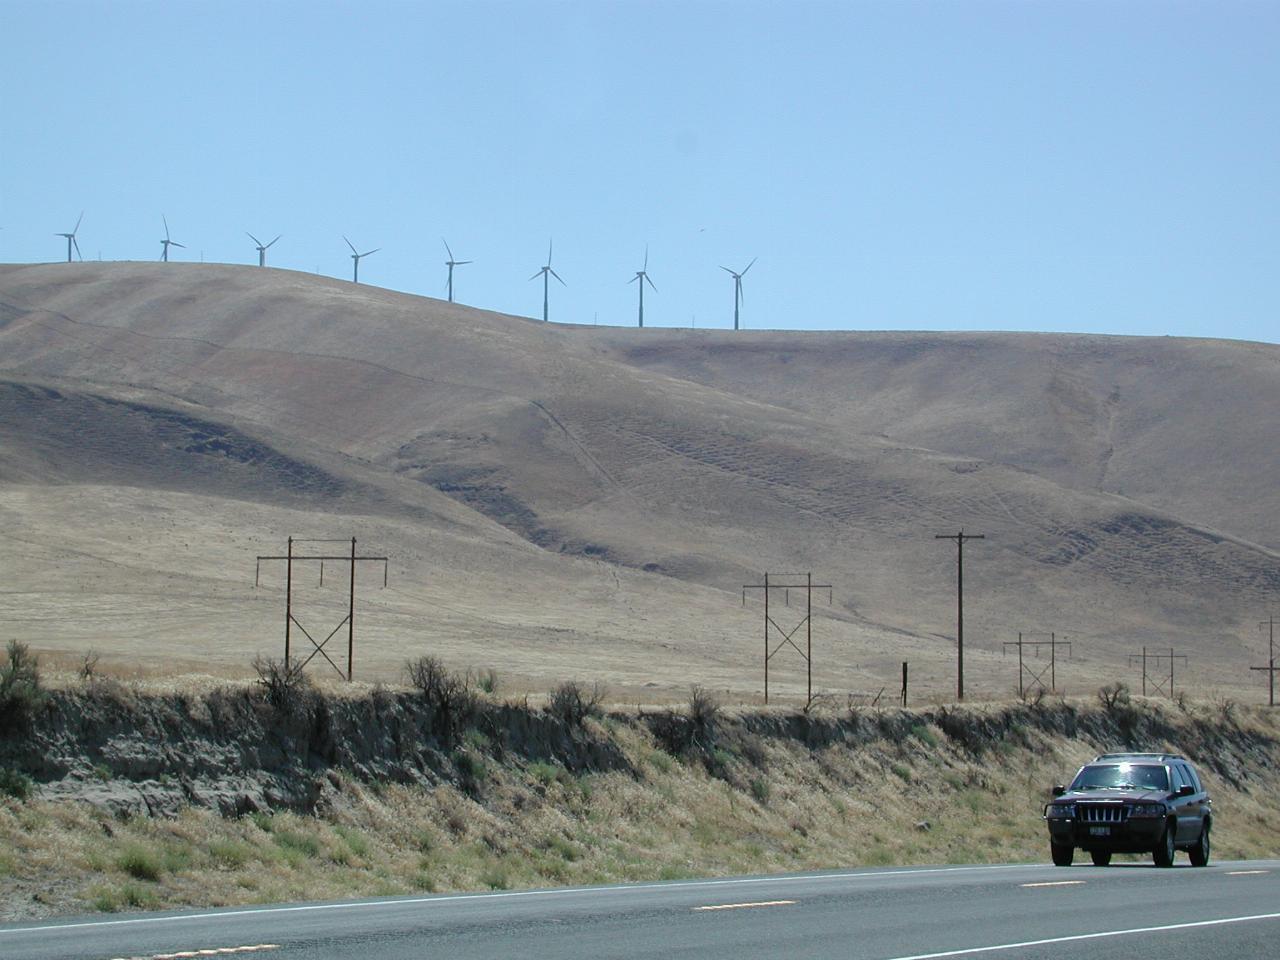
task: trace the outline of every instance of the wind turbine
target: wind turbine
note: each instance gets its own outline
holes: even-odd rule
[[[354,263],[353,282],[358,284],[358,271],[360,259],[377,252],[381,249],[378,248],[362,253],[357,252],[356,247],[344,236],[342,237],[352,251],[351,255]]]
[[[162,221],[164,224],[166,237],[162,241],[162,253],[161,260],[165,262],[169,261],[169,249],[171,246],[185,249],[184,245],[170,239],[169,229],[167,225],[167,221],[162,214]]]
[[[265,245],[250,233],[245,233],[257,245],[257,249],[259,256],[259,266],[263,268],[266,264],[266,250],[281,238],[282,235],[278,235],[277,237]]]
[[[754,258],[741,272],[736,272],[727,267],[722,266],[720,267],[730,273],[734,279],[735,288],[734,325],[735,330],[739,330],[739,310],[742,297],[742,278],[758,258]]]
[[[560,276],[551,268],[552,252],[552,241],[549,241],[549,246],[547,264],[544,266],[529,279],[531,281],[536,279],[540,274],[544,281],[544,297],[543,318],[544,322],[548,322],[548,300],[549,276],[554,276],[558,281],[567,286]]]
[[[441,242],[445,244],[449,259],[445,262],[448,269],[448,279],[447,283],[448,291],[448,301],[453,303],[453,270],[455,266],[473,263],[473,261],[456,261],[446,240],[443,237]]]
[[[637,272],[630,282],[638,282],[639,296],[639,327],[643,328],[644,324],[643,301],[643,295],[644,285],[647,281],[650,287],[656,292],[656,288],[653,284],[647,273],[647,266],[648,250],[646,245],[643,270]]]
[[[74,244],[76,254],[83,262],[83,258],[80,253],[76,236],[78,229],[83,218],[83,211],[82,211],[72,232],[68,233],[57,233],[56,235],[67,238],[67,262],[72,262],[72,248]]]

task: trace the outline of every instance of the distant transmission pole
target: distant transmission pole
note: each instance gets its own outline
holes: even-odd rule
[[[764,598],[764,699],[767,706],[769,698],[769,662],[784,646],[789,645],[805,659],[807,668],[807,706],[813,703],[812,682],[812,590],[826,588],[830,605],[832,588],[831,584],[815,584],[812,580],[812,573],[798,574],[775,574],[772,582],[767,571],[762,584],[743,585],[743,606],[746,601],[746,591],[751,590],[762,590]],[[788,631],[778,624],[771,613],[770,604],[771,591],[784,590],[784,602],[788,607],[790,590],[804,590],[806,600],[805,617]],[[800,648],[794,638],[802,626],[805,630],[805,649]],[[780,638],[775,646],[772,641],[775,637]]]
[[[1142,671],[1142,694],[1147,695],[1148,683],[1154,692],[1166,694],[1170,699],[1174,699],[1175,661],[1180,660],[1186,665],[1188,658],[1184,655],[1176,654],[1173,648],[1169,648],[1169,653],[1148,653],[1147,647],[1143,645],[1141,654],[1132,654],[1128,657],[1130,666],[1141,663]],[[1161,660],[1169,660],[1169,673],[1167,679],[1148,672],[1148,663],[1153,662],[1158,667]]]
[[[255,577],[255,589],[259,583],[261,563],[265,561],[284,561],[286,565],[285,621],[284,642],[284,663],[287,670],[291,667],[291,629],[295,625],[315,648],[296,669],[301,670],[319,654],[342,676],[344,672],[324,648],[343,627],[347,627],[347,659],[345,679],[351,682],[353,675],[356,563],[367,561],[384,563],[384,588],[387,582],[388,557],[362,556],[356,554],[356,540],[312,539],[305,540],[288,537],[286,554],[282,556],[258,556]],[[321,561],[321,580],[323,584],[323,561],[344,561],[350,563],[348,614],[322,641],[317,641],[293,613],[293,567],[295,562],[310,561]],[[344,543],[350,542],[350,554],[326,554],[307,555],[294,553],[294,545],[300,543]]]
[[[957,680],[957,698],[962,701],[964,697],[964,663],[963,654],[964,650],[963,631],[963,548],[966,541],[974,539],[985,539],[985,535],[967,535],[962,529],[957,535],[936,535],[934,539],[947,539],[956,541],[958,550],[957,557],[957,661],[958,665]]]
[[[1049,679],[1049,690],[1056,693],[1056,648],[1065,647],[1070,658],[1072,642],[1057,638],[1055,633],[1049,632],[1049,640],[1024,640],[1024,634],[1019,632],[1017,641],[1005,641],[1004,646],[1006,652],[1009,647],[1016,647],[1018,651],[1019,667],[1018,695],[1021,699],[1025,694],[1024,676],[1029,677],[1031,684],[1038,685],[1041,690],[1045,689],[1044,679],[1047,672]],[[1024,663],[1024,649],[1028,647],[1032,648],[1038,657],[1041,648],[1048,647],[1050,652],[1049,662],[1038,671]]]
[[[1269,656],[1268,667],[1251,667],[1250,669],[1256,671],[1264,671],[1268,673],[1269,689],[1269,706],[1274,707],[1275,703],[1275,679],[1276,669],[1274,653],[1274,637],[1275,617],[1271,616],[1265,621],[1259,622],[1259,628],[1267,627],[1269,638]]]

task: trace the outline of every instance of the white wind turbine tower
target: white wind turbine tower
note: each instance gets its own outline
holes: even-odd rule
[[[83,218],[83,211],[82,211],[72,232],[68,233],[60,233],[54,234],[67,239],[67,263],[72,262],[72,248],[74,244],[76,255],[83,261],[76,238],[76,235]]]
[[[552,241],[549,241],[549,246],[547,264],[545,265],[529,279],[532,281],[541,275],[544,281],[544,297],[543,318],[544,322],[548,322],[549,314],[548,306],[549,300],[548,294],[549,284],[549,276],[553,276],[563,285],[567,285],[557,273],[551,268],[552,252]]]
[[[444,243],[449,259],[445,262],[448,269],[447,290],[448,288],[448,300],[451,304],[454,300],[453,289],[453,270],[455,266],[463,265],[473,263],[473,261],[456,261],[446,240],[442,239],[442,243]]]
[[[354,268],[353,273],[353,282],[358,283],[358,277],[359,261],[363,258],[379,251],[380,247],[363,253],[359,253],[349,239],[344,236],[342,237],[351,250]]]
[[[271,241],[265,245],[250,233],[245,232],[256,245],[259,256],[259,266],[263,268],[266,264],[266,250],[281,238],[282,235],[279,235]]]
[[[641,271],[637,271],[635,275],[630,282],[638,282],[639,288],[639,327],[643,328],[644,324],[644,314],[643,312],[644,300],[643,292],[645,283],[648,282],[650,287],[656,292],[656,288],[653,284],[647,273],[647,268],[648,250],[646,245],[644,260],[644,265]]]
[[[186,249],[184,245],[176,241],[171,241],[167,221],[162,214],[162,219],[165,229],[165,238],[161,241],[162,247],[162,255],[160,259],[166,263],[169,259],[169,249],[171,246]]]

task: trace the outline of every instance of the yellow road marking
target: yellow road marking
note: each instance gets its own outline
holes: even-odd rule
[[[693,908],[694,911],[714,911],[775,906],[788,905],[794,904],[798,901],[792,900],[778,900],[776,901],[756,902],[701,906]]]
[[[1074,885],[1084,885],[1087,881],[1081,880],[1070,880],[1068,881],[1047,882],[1025,883],[1020,885],[1025,888],[1032,888],[1055,887]]]
[[[1231,876],[1263,875],[1271,872],[1268,870],[1241,870],[1239,871],[1228,871],[1226,875]]]

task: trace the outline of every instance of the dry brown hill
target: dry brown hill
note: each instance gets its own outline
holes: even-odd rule
[[[58,264],[0,267],[0,512],[10,575],[0,614],[12,634],[69,654],[94,646],[153,668],[242,669],[255,650],[276,653],[283,614],[278,570],[252,590],[253,556],[281,551],[285,536],[359,537],[362,547],[393,558],[388,590],[362,571],[359,673],[390,677],[407,655],[433,651],[537,687],[570,674],[606,680],[628,698],[676,695],[694,681],[747,697],[759,690],[762,626],[759,605],[741,606],[740,586],[768,571],[812,571],[836,589],[815,620],[815,684],[826,691],[879,691],[911,660],[916,689],[942,694],[953,686],[954,549],[932,537],[962,527],[989,538],[968,548],[966,628],[970,693],[1008,694],[1017,672],[1001,645],[1019,632],[1057,631],[1074,642],[1058,681],[1076,692],[1130,671],[1125,655],[1145,643],[1188,653],[1188,677],[1202,686],[1259,686],[1244,667],[1261,661],[1254,623],[1280,588],[1276,408],[1280,398],[1280,347],[1220,341],[991,334],[780,333],[588,329],[544,324],[289,271],[194,264]],[[300,614],[324,634],[346,611],[333,575],[300,587]],[[795,694],[804,665],[781,655],[772,678]]]

